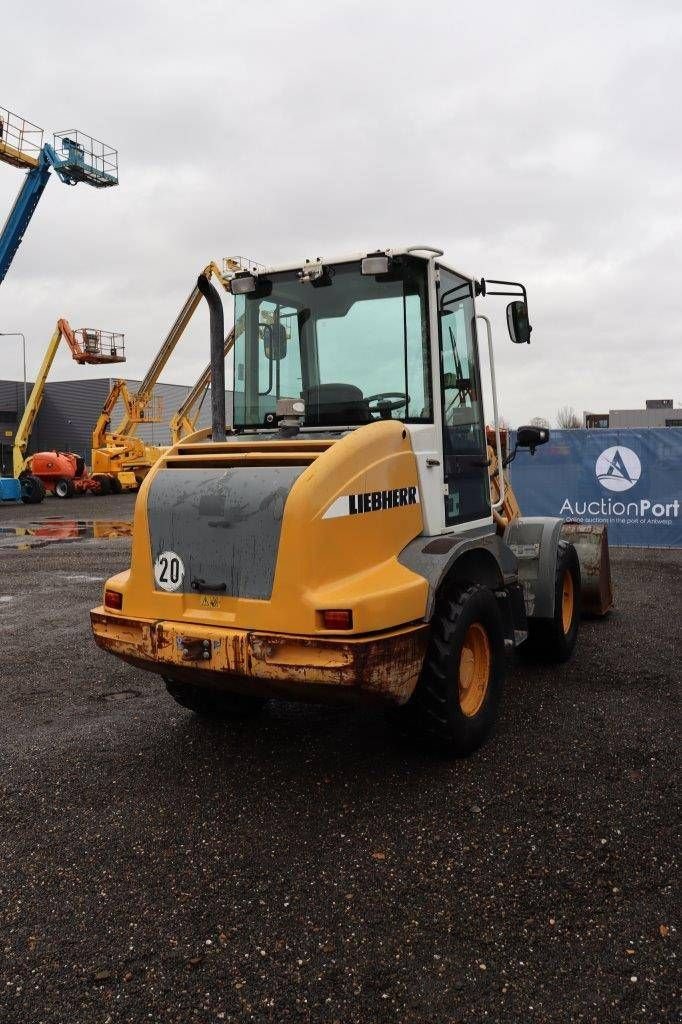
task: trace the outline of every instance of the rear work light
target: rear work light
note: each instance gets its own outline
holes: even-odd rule
[[[123,594],[119,592],[111,590],[105,590],[104,601],[105,607],[115,610],[122,610],[123,600]]]
[[[345,609],[343,610],[323,610],[321,613],[325,629],[332,630],[349,630],[353,628],[353,619],[351,610]]]

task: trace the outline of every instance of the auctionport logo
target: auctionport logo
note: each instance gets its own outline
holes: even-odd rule
[[[639,481],[641,474],[641,461],[635,452],[628,447],[616,446],[604,450],[597,459],[595,467],[596,476],[602,486],[609,490],[620,492],[628,490],[634,486]]]
[[[676,498],[670,501],[656,501],[652,498],[640,497],[631,501],[602,496],[595,500],[564,499],[560,512],[563,517],[568,516],[582,522],[610,522],[625,525],[641,525],[671,522],[679,517],[681,502]],[[640,481],[642,470],[640,458],[632,449],[620,445],[605,449],[596,460],[595,475],[601,486],[610,491],[617,492],[628,491]]]

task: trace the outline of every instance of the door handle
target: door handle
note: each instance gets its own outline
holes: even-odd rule
[[[191,586],[192,590],[199,591],[223,592],[227,590],[226,582],[221,582],[211,583],[201,578],[196,578],[191,581]]]

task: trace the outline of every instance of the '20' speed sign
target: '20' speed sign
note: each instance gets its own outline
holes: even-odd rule
[[[167,550],[158,555],[154,564],[154,576],[157,587],[165,591],[175,591],[181,588],[184,579],[185,569],[182,559],[175,551]]]

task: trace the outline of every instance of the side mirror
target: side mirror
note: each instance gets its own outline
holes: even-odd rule
[[[265,355],[268,360],[280,361],[286,357],[287,349],[287,338],[286,329],[282,323],[273,323],[265,326],[263,330],[264,349]]]
[[[532,328],[529,322],[527,304],[522,300],[517,300],[508,304],[506,312],[508,329],[512,342],[517,344],[530,343],[530,336]]]
[[[548,442],[550,435],[548,428],[533,426],[523,426],[518,428],[516,439],[516,447],[530,450],[531,455],[533,455],[537,447]]]

